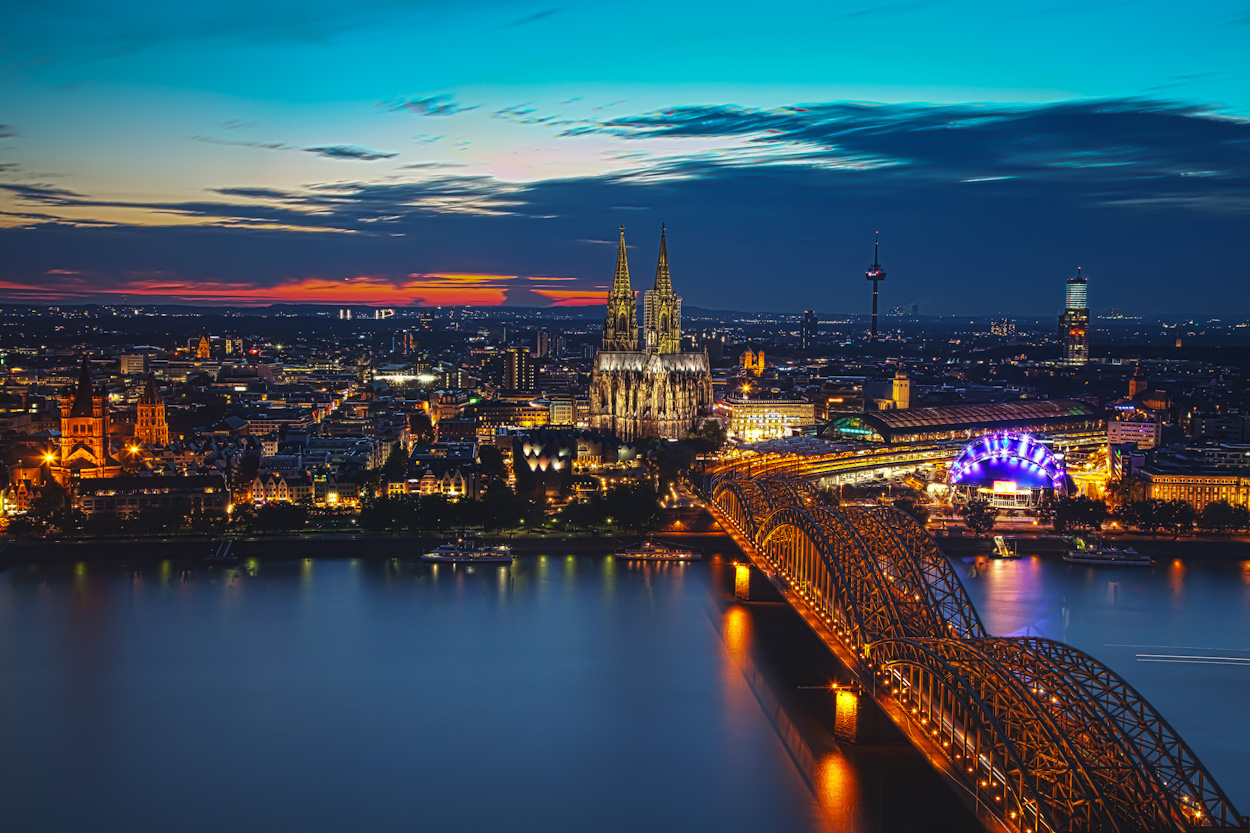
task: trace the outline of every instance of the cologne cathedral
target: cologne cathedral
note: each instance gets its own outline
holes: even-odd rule
[[[615,280],[607,298],[602,347],[595,356],[590,393],[591,426],[629,441],[650,437],[679,438],[696,427],[700,419],[710,412],[713,400],[707,352],[682,352],[680,322],[681,298],[673,291],[663,227],[654,287],[645,293],[643,334],[640,341],[637,304],[630,283],[623,225],[621,226]]]

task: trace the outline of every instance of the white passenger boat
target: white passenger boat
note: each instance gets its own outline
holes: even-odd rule
[[[1136,551],[1133,547],[1120,548],[1105,544],[1088,543],[1081,539],[1076,539],[1075,548],[1067,551],[1063,557],[1067,563],[1108,566],[1150,566],[1152,562],[1149,557]]]
[[[508,546],[485,546],[476,537],[461,533],[454,540],[443,543],[420,556],[421,560],[432,562],[475,563],[499,563],[510,562],[514,559]]]
[[[696,561],[701,559],[701,553],[697,550],[668,544],[652,539],[647,539],[634,546],[618,550],[613,554],[619,558],[638,560],[671,561]]]

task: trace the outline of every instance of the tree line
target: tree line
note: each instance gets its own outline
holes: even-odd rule
[[[8,533],[17,537],[142,537],[184,534],[269,534],[304,531],[362,530],[368,532],[414,532],[437,533],[456,528],[473,528],[491,532],[544,528],[561,531],[613,530],[642,533],[657,528],[662,517],[660,491],[649,481],[638,481],[614,487],[583,502],[571,502],[552,514],[544,498],[517,494],[501,484],[488,489],[481,499],[462,498],[454,501],[442,495],[401,495],[366,499],[358,511],[315,507],[308,503],[235,504],[230,515],[193,511],[188,504],[146,509],[127,514],[102,513],[87,515],[67,505],[64,489],[47,489],[27,513],[10,519]]]
[[[1078,531],[1099,532],[1110,522],[1118,522],[1122,528],[1153,535],[1165,532],[1177,537],[1196,530],[1225,535],[1233,533],[1250,531],[1250,508],[1222,500],[1206,503],[1200,511],[1187,501],[1154,499],[1124,500],[1114,507],[1105,501],[1082,495],[1072,496],[1056,495],[1045,499],[1033,512],[1040,522],[1050,526],[1057,532]],[[993,530],[999,511],[983,499],[975,499],[962,506],[961,514],[967,527],[978,535],[984,535]]]

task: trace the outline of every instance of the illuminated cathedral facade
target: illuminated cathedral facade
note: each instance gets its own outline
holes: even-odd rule
[[[593,367],[590,397],[592,427],[629,441],[650,437],[680,438],[696,427],[701,418],[709,414],[713,400],[707,352],[682,352],[680,341],[681,300],[673,288],[663,227],[654,287],[644,294],[644,320],[641,336],[639,331],[638,310],[629,275],[624,230],[621,225],[615,278],[607,299],[602,347],[596,354]]]

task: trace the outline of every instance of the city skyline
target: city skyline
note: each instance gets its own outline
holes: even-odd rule
[[[15,10],[0,125],[0,298],[9,302],[180,302],[235,305],[282,303],[598,305],[611,281],[613,233],[622,221],[646,240],[666,222],[686,304],[708,308],[758,309],[758,287],[768,285],[771,310],[865,313],[870,299],[861,290],[873,232],[881,230],[891,270],[882,309],[917,304],[932,314],[1052,314],[1062,307],[1060,284],[1079,264],[1092,279],[1095,305],[1140,313],[1250,313],[1243,228],[1250,200],[1248,89],[1240,59],[1250,22],[1238,3],[1214,3],[1178,22],[1155,4],[1009,11],[986,3],[802,6],[794,19],[761,22],[752,6],[631,7],[628,13],[502,2],[450,12],[428,4],[273,6],[244,16],[242,5],[195,12],[128,2],[104,16],[85,6],[66,14],[36,7]],[[1161,294],[1200,257],[1206,280],[1166,303]],[[630,250],[650,258],[651,242]]]

